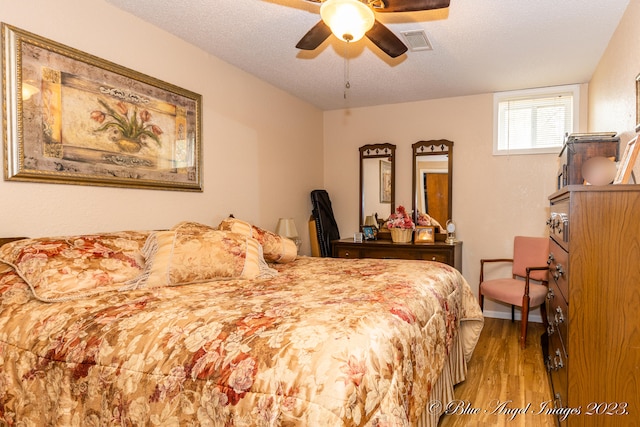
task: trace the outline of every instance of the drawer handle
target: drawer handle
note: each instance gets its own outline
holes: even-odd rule
[[[563,405],[560,393],[555,393],[554,397],[557,401],[556,408],[562,408],[563,406]]]
[[[547,356],[545,363],[547,371],[556,371],[564,367],[560,351],[558,348],[555,353],[557,357]]]
[[[549,266],[555,259],[554,255],[553,253],[549,253],[547,263]]]
[[[347,251],[344,253],[345,257],[349,257],[350,255],[350,253],[351,252]]]
[[[436,257],[434,255],[431,260],[434,261],[436,261]]]
[[[557,307],[556,309],[555,320],[556,325],[558,325],[564,322],[565,318],[562,310],[561,307]]]
[[[563,368],[564,366],[560,351],[558,348],[555,353],[556,353],[556,357],[554,357],[554,366],[555,370],[557,370]]]
[[[562,266],[561,264],[557,264],[556,268],[556,272],[554,274],[554,278],[557,280],[564,275],[564,271]]]
[[[552,323],[547,326],[547,335],[550,336],[554,334],[555,333],[555,329]]]
[[[553,371],[552,360],[551,356],[547,356],[545,361],[545,365],[548,372]]]
[[[556,228],[558,228],[560,224],[560,220],[558,219],[557,214],[553,213],[550,218],[547,219],[546,224],[549,228],[552,234],[554,233]]]
[[[548,301],[552,301],[555,297],[555,295],[553,289],[549,288],[547,294],[547,299]]]

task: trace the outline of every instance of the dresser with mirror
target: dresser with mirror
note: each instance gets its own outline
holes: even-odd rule
[[[361,226],[370,225],[372,216],[379,229],[376,240],[357,241],[353,236],[332,242],[333,256],[343,258],[377,258],[418,259],[436,261],[450,265],[462,271],[462,242],[446,243],[444,229],[435,234],[435,242],[417,242],[400,243],[392,242],[390,234],[381,224],[395,211],[395,192],[396,148],[395,144],[384,144],[370,144],[360,147],[360,191],[359,222]],[[418,141],[412,145],[412,184],[405,183],[412,186],[412,210],[414,223],[419,212],[426,213],[434,219],[443,227],[452,217],[452,192],[453,141],[441,140]]]
[[[360,160],[359,186],[360,190],[359,224],[364,225],[367,216],[375,216],[376,213],[379,219],[386,219],[395,209],[395,153],[396,147],[394,144],[387,143],[383,144],[373,144],[365,145],[359,148]]]
[[[412,167],[413,173],[412,193],[413,201],[413,218],[416,223],[418,213],[422,212],[427,213],[444,227],[447,221],[452,218],[452,182],[453,160],[453,141],[443,140],[418,141],[412,145],[413,157]]]

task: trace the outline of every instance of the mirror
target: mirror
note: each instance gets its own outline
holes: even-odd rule
[[[419,213],[426,213],[433,218],[443,227],[452,216],[452,157],[453,141],[441,140],[419,141],[413,144],[413,183],[412,187],[413,201],[413,218],[415,222]]]
[[[360,198],[359,221],[359,225],[365,225],[365,217],[377,214],[379,219],[386,220],[395,209],[395,145],[388,143],[383,144],[373,144],[365,145],[359,148],[360,154]]]

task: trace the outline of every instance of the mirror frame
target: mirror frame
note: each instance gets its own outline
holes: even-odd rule
[[[413,152],[412,165],[412,195],[413,197],[412,212],[413,219],[416,224],[418,214],[417,210],[418,202],[418,197],[416,181],[417,165],[417,159],[419,156],[434,155],[448,155],[448,208],[448,217],[446,220],[452,219],[452,199],[453,153],[453,142],[445,139],[438,140],[418,141],[412,145]]]
[[[395,155],[396,145],[389,143],[384,143],[380,144],[368,144],[359,148],[360,156],[360,197],[359,218],[358,222],[361,227],[364,223],[365,218],[364,213],[365,206],[364,187],[364,183],[363,164],[364,160],[378,158],[382,159],[385,158],[389,159],[391,166],[391,193],[390,210],[389,214],[395,212]],[[386,220],[388,216],[384,218]]]

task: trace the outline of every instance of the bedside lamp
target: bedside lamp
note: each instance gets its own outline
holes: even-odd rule
[[[302,241],[300,238],[293,218],[279,218],[275,231],[275,233],[279,235],[290,239],[295,242],[297,249],[300,250],[301,245]]]
[[[377,228],[378,226],[378,224],[373,215],[366,216],[363,226],[371,226]]]

